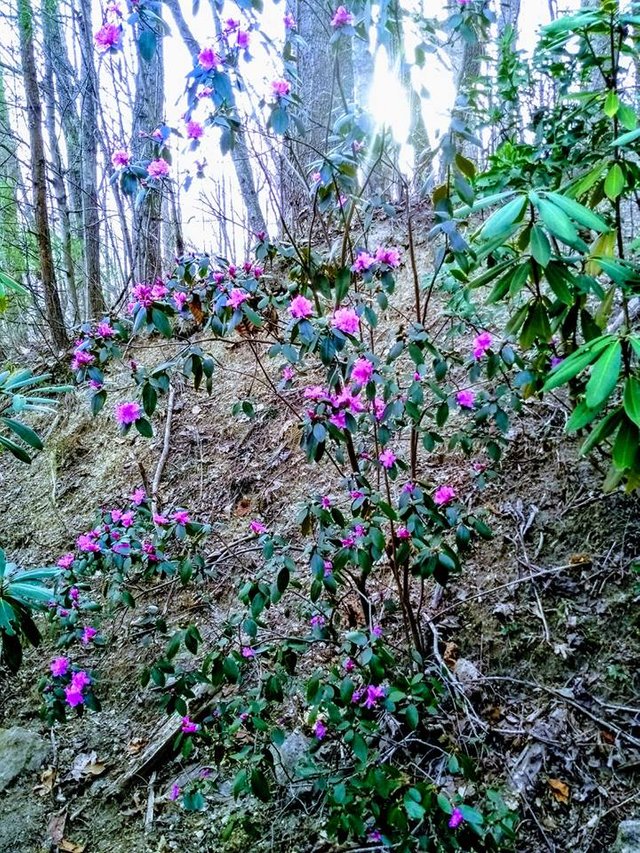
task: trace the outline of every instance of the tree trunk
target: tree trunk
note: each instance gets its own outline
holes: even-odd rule
[[[87,298],[87,313],[90,318],[97,319],[106,312],[106,307],[101,285],[100,260],[100,223],[101,215],[97,192],[97,150],[98,128],[97,122],[98,98],[96,73],[93,61],[93,41],[89,6],[81,2],[76,13],[80,35],[81,75],[80,145],[82,170],[82,210]]]
[[[23,184],[17,157],[17,144],[10,121],[5,92],[3,69],[0,65],[0,235],[0,269],[20,282],[25,271],[24,254],[26,249],[23,245],[23,234],[19,219],[18,190]]]
[[[133,116],[133,133],[132,148],[134,159],[154,159],[156,155],[156,144],[149,136],[164,120],[164,63],[162,31],[158,28],[155,50],[151,60],[147,62],[138,50],[138,65]],[[162,192],[157,189],[150,189],[143,202],[135,206],[133,226],[135,273],[139,281],[151,282],[162,274],[161,238],[162,224]],[[158,17],[162,17],[162,4],[156,0],[148,3],[148,9]],[[135,28],[137,39],[142,29],[138,23]]]
[[[84,270],[84,241],[82,211],[82,157],[80,141],[80,119],[77,105],[80,97],[80,90],[76,73],[69,60],[66,40],[62,36],[58,0],[42,0],[42,19],[45,53],[52,64],[60,123],[63,132],[66,152],[66,168],[64,176],[69,213],[72,241],[75,240],[74,277],[77,286],[78,276],[75,269]],[[84,308],[84,296],[79,293],[78,301]]]
[[[52,177],[51,182],[58,209],[64,269],[67,293],[72,305],[73,319],[74,325],[80,321],[80,308],[75,278],[72,245],[70,218],[63,172],[62,158],[58,141],[58,132],[56,115],[55,94],[50,46],[45,39],[44,44],[44,85],[43,90],[45,101],[45,119],[48,133],[52,164]]]
[[[34,195],[35,226],[40,258],[40,270],[44,294],[46,316],[55,347],[59,350],[65,350],[69,344],[57,287],[52,252],[47,200],[46,165],[42,126],[42,111],[40,99],[33,42],[33,14],[30,0],[18,0],[18,26],[21,57],[26,99],[29,131],[31,166]]]

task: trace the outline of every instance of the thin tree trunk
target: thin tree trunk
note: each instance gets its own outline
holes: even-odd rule
[[[96,72],[93,61],[93,45],[90,14],[90,9],[84,3],[80,3],[77,14],[80,37],[81,69],[82,76],[80,117],[81,125],[80,139],[81,145],[82,179],[82,211],[85,257],[85,266],[87,297],[87,312],[89,317],[96,319],[106,311],[106,307],[101,285],[100,260],[100,223],[101,215],[97,192],[97,142],[98,132],[97,119],[98,101]]]
[[[42,127],[42,111],[40,99],[33,42],[33,13],[30,0],[18,0],[18,26],[29,130],[32,179],[34,192],[34,206],[36,235],[39,251],[41,276],[44,293],[46,315],[55,347],[59,350],[67,349],[69,342],[64,321],[56,280],[52,253],[51,238],[47,200],[46,163]]]
[[[163,122],[164,114],[164,62],[162,32],[158,29],[156,47],[151,61],[147,62],[138,51],[138,67],[133,118],[133,135],[132,148],[135,159],[154,159],[156,155],[156,144],[147,136]],[[136,275],[140,281],[150,282],[162,274],[161,240],[162,222],[162,193],[156,189],[151,189],[142,203],[136,206],[134,213],[133,233],[135,245]],[[158,17],[162,16],[162,4],[156,0],[148,3],[148,9]],[[136,36],[140,35],[140,24],[136,28]]]
[[[67,293],[72,305],[73,319],[74,324],[80,321],[80,308],[75,278],[71,234],[70,217],[64,180],[62,160],[58,139],[53,72],[49,46],[45,38],[44,47],[44,85],[43,90],[45,101],[45,116],[52,162],[52,177],[51,182],[58,209],[64,269]]]
[[[0,240],[0,259],[1,269],[16,280],[21,281],[25,270],[23,242],[19,216],[18,190],[23,184],[17,157],[17,144],[11,124],[6,99],[3,68],[0,67]]]
[[[244,132],[240,130],[235,133],[234,145],[231,151],[231,155],[242,198],[246,209],[248,226],[253,235],[263,232],[267,232],[266,222],[263,214],[255,184],[250,155],[246,143]],[[165,0],[165,4],[170,10],[185,44],[193,55],[197,55],[200,51],[200,44],[193,34],[185,20],[178,0]],[[221,35],[221,29],[218,9],[215,0],[212,0],[211,6],[217,35]],[[232,96],[230,104],[231,110],[235,109],[236,104],[232,89]]]

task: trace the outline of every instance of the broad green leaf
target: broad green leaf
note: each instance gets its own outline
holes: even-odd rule
[[[593,421],[600,412],[602,407],[596,409],[592,409],[587,406],[586,402],[582,401],[574,410],[566,425],[566,431],[569,433],[575,432],[583,428]]]
[[[172,334],[172,330],[171,325],[167,316],[164,312],[156,308],[152,308],[152,322],[156,329],[166,338],[171,338]]]
[[[625,147],[640,138],[640,127],[616,138],[610,145],[610,147]]]
[[[616,468],[623,471],[633,466],[638,451],[639,443],[638,441],[639,435],[637,426],[625,417],[620,427],[613,446],[612,455],[612,459]]]
[[[624,393],[624,408],[627,415],[636,425],[640,427],[640,381],[634,377],[629,377],[626,382]]]
[[[592,369],[590,378],[586,386],[585,401],[590,408],[596,408],[608,399],[616,385],[620,372],[622,360],[622,347],[620,341],[615,340],[599,357]]]
[[[22,447],[11,440],[3,436],[0,436],[0,446],[4,446],[8,450],[19,460],[28,464],[32,462],[31,458]]]
[[[610,229],[604,220],[589,209],[575,200],[554,192],[548,192],[546,195],[553,203],[567,214],[572,219],[579,224],[596,232],[608,232]]]
[[[587,455],[595,446],[599,444],[615,431],[623,415],[622,408],[617,408],[606,416],[592,431],[582,446],[580,451],[582,455]]]
[[[43,449],[43,444],[37,433],[21,422],[13,419],[3,417],[1,421],[27,444],[31,447],[39,450]]]
[[[514,225],[522,219],[526,208],[527,200],[525,196],[518,196],[503,207],[494,212],[485,223],[481,230],[480,235],[482,239],[487,240],[509,232]]]
[[[556,297],[562,302],[567,305],[572,305],[575,300],[569,285],[574,283],[573,277],[564,265],[558,262],[552,262],[547,265],[545,272],[545,276],[548,283]]]
[[[609,199],[613,201],[621,195],[625,186],[625,178],[621,167],[618,163],[614,163],[611,167],[606,177],[604,187],[605,193]]]
[[[543,388],[544,392],[560,387],[576,376],[585,368],[594,361],[598,354],[610,344],[612,336],[608,335],[582,346],[552,370]]]
[[[612,90],[608,92],[605,100],[603,110],[607,117],[612,118],[617,114],[620,106],[620,101],[616,92]]]
[[[587,248],[584,243],[580,239],[576,228],[564,211],[547,199],[535,197],[531,199],[539,212],[543,223],[553,236],[570,246],[575,246]]]
[[[531,253],[536,262],[542,267],[545,268],[549,262],[551,257],[551,247],[548,239],[545,233],[538,225],[534,225],[531,231],[531,239],[530,241]]]

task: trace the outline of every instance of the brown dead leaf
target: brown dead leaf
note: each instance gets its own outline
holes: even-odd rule
[[[578,565],[591,564],[592,558],[589,554],[583,553],[579,553],[570,555],[568,560],[569,564],[574,565]]]
[[[240,517],[246,516],[250,513],[251,509],[251,500],[247,498],[242,498],[238,503],[235,508],[235,514]]]
[[[456,643],[452,642],[448,642],[446,645],[443,656],[443,660],[449,669],[453,669],[457,661],[459,648]]]
[[[78,843],[71,841],[67,839],[63,839],[60,843],[58,848],[61,853],[84,853],[85,847],[86,849],[86,844],[82,843]]]
[[[42,772],[39,784],[34,787],[33,791],[38,793],[43,796],[51,792],[55,783],[57,776],[56,770],[51,765],[47,769]]]
[[[63,839],[67,813],[65,809],[61,812],[53,815],[48,825],[47,832],[47,836],[54,845],[60,845]]]
[[[128,754],[134,755],[138,754],[143,748],[146,744],[146,741],[141,738],[134,738],[127,746]]]
[[[604,742],[608,744],[614,744],[616,739],[615,735],[610,732],[605,730],[601,730],[600,734]]]
[[[80,753],[75,756],[72,767],[64,780],[73,779],[79,782],[83,776],[97,776],[102,774],[106,770],[106,765],[97,760],[97,755],[95,751],[89,753]]]
[[[566,783],[559,779],[548,779],[548,784],[552,791],[554,798],[559,802],[567,805],[569,801],[570,791],[569,787]]]

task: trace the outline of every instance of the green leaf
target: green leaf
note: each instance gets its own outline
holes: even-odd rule
[[[151,62],[155,54],[157,46],[157,37],[154,31],[150,29],[145,29],[140,35],[138,39],[138,45],[141,57],[147,63]]]
[[[510,231],[514,224],[522,219],[526,207],[527,199],[523,196],[518,196],[503,207],[494,212],[485,223],[481,229],[480,236],[483,240],[488,240]]]
[[[8,450],[19,460],[28,464],[31,464],[31,458],[22,447],[11,440],[3,436],[0,436],[0,446],[4,446]]]
[[[30,428],[21,422],[10,418],[3,417],[1,421],[27,444],[34,449],[42,450],[43,446],[42,442],[38,435]]]
[[[165,338],[172,338],[172,330],[171,325],[165,313],[156,308],[152,308],[152,320],[153,324],[156,328]]]
[[[611,144],[610,142],[610,147],[625,147],[640,138],[640,127],[627,133],[623,134],[615,139]]]
[[[264,773],[255,767],[251,772],[250,781],[251,792],[259,799],[264,802],[269,802],[271,798],[271,794],[268,781]]]
[[[547,192],[546,195],[556,206],[562,210],[572,219],[579,224],[594,231],[603,233],[610,231],[609,227],[604,220],[589,209],[575,200],[554,192]]]
[[[545,275],[546,279],[554,294],[560,301],[566,305],[572,305],[574,302],[574,295],[569,286],[574,284],[573,278],[565,266],[558,262],[552,262],[546,266]]]
[[[551,372],[543,387],[544,393],[565,384],[576,376],[585,368],[594,361],[598,354],[610,344],[612,336],[608,335],[582,346],[568,357],[555,368]]]
[[[640,381],[634,377],[629,377],[626,383],[624,393],[624,409],[627,415],[636,425],[640,427]]]
[[[580,450],[582,455],[586,455],[597,445],[601,443],[610,435],[614,432],[623,416],[622,408],[618,408],[611,412],[602,420],[598,424],[592,431],[583,444]]]
[[[237,683],[240,681],[240,671],[236,661],[232,655],[228,655],[223,662],[223,670],[230,682]]]
[[[287,130],[289,126],[289,116],[288,111],[284,108],[279,106],[275,106],[272,111],[269,120],[269,125],[276,134],[283,135]]]
[[[575,432],[582,429],[594,420],[601,410],[602,407],[592,409],[587,406],[586,402],[582,401],[574,410],[566,425],[566,431],[570,433]]]
[[[532,201],[539,211],[542,220],[547,229],[558,239],[570,246],[578,246],[586,248],[584,243],[580,239],[576,228],[571,221],[566,213],[560,208],[547,199],[543,199],[536,196]]]
[[[625,417],[621,425],[615,440],[612,452],[612,459],[614,464],[617,469],[623,471],[629,468],[633,467],[638,450],[639,442],[638,444],[639,435],[637,426]]]
[[[415,820],[422,820],[425,814],[425,808],[418,802],[417,802],[407,793],[404,797],[404,805],[408,818]]]
[[[153,438],[153,429],[151,423],[145,418],[138,418],[135,422],[135,427],[139,434],[146,438]]]
[[[612,118],[617,114],[620,107],[620,101],[617,93],[613,90],[608,92],[605,100],[603,110],[607,117]]]
[[[622,358],[622,347],[620,341],[616,340],[600,356],[592,369],[591,376],[586,387],[585,401],[589,408],[597,408],[610,396],[615,387],[620,373]]]
[[[611,167],[606,177],[604,187],[605,193],[609,199],[613,201],[621,195],[625,187],[625,178],[621,167],[618,163],[614,163]]]
[[[550,261],[551,253],[551,247],[548,239],[545,233],[538,225],[534,225],[531,231],[531,239],[530,243],[532,256],[541,267],[545,268]]]

